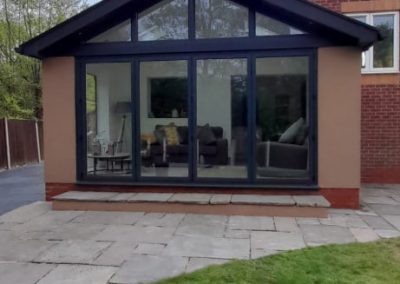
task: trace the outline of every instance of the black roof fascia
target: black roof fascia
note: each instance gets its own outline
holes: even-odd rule
[[[316,24],[319,24],[329,29],[338,31],[352,38],[358,39],[358,46],[364,49],[368,49],[373,43],[383,39],[381,34],[378,29],[374,27],[344,15],[305,0],[287,0],[283,1],[269,0],[261,0],[262,2],[280,9],[289,11],[292,14],[298,17],[305,17],[310,21]]]
[[[88,25],[97,20],[105,17],[115,11],[123,8],[131,4],[132,0],[103,0],[65,21],[43,33],[20,45],[16,50],[18,53],[41,59],[41,51],[74,34],[85,28]]]

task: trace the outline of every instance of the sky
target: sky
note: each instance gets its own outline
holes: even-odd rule
[[[101,1],[102,0],[88,0],[88,3],[91,5]]]

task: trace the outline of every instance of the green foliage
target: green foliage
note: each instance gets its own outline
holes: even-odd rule
[[[18,118],[27,119],[35,117],[40,118],[41,112],[40,61],[19,55],[15,52],[15,48],[24,42],[38,35],[82,10],[87,7],[86,0],[0,0],[0,117]]]
[[[196,272],[171,279],[158,282],[156,284],[178,284],[189,283],[193,284],[246,283],[283,284],[289,283],[304,284],[334,284],[338,283],[349,284],[395,284],[400,283],[400,238],[391,240],[365,244],[333,245],[288,252],[268,257],[250,261],[236,261],[220,266],[212,266]]]

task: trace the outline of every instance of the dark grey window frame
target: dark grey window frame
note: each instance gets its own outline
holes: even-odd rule
[[[224,53],[212,52],[181,54],[165,54],[121,56],[117,55],[96,57],[76,57],[76,117],[77,139],[77,183],[115,184],[145,186],[171,186],[194,187],[228,187],[275,188],[279,187],[288,188],[316,188],[318,180],[317,175],[317,49],[293,49],[291,50],[275,50],[231,52]],[[309,57],[309,80],[310,88],[309,93],[310,123],[310,146],[309,156],[310,166],[309,170],[310,176],[303,179],[285,179],[269,178],[260,180],[256,178],[255,149],[255,130],[256,126],[255,103],[255,64],[256,58],[275,57],[300,57]],[[248,125],[251,138],[248,145],[249,152],[248,171],[248,179],[228,179],[224,178],[212,179],[196,178],[196,147],[194,131],[196,124],[197,111],[196,106],[196,70],[195,61],[201,59],[228,59],[230,58],[246,58],[248,62]],[[168,61],[171,60],[188,60],[188,79],[189,85],[188,92],[189,146],[191,150],[189,158],[189,178],[140,177],[140,150],[137,142],[140,138],[140,117],[138,101],[140,97],[139,82],[139,63],[149,61]],[[131,63],[132,101],[133,108],[132,138],[133,136],[132,151],[134,157],[132,167],[132,175],[125,177],[104,177],[87,175],[86,130],[85,87],[85,65],[92,63]]]

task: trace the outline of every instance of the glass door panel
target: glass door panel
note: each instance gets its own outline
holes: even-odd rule
[[[188,66],[187,61],[183,60],[177,61],[162,61],[140,62],[140,151],[141,177],[177,177],[183,178],[188,177],[188,167],[190,150],[189,143],[188,118]]]
[[[197,165],[197,177],[204,178],[247,179],[248,175],[247,164],[248,145],[247,100],[248,95],[247,88],[247,59],[209,59],[209,60],[197,60],[197,141],[196,145],[197,151],[196,155]]]
[[[132,159],[131,110],[131,63],[95,63],[86,65],[86,89],[86,108],[87,164],[87,176],[131,176],[131,172],[130,168]]]
[[[310,124],[309,95],[309,57],[277,57],[275,58],[257,58],[256,63],[256,76],[255,80],[256,102],[256,130],[258,134],[256,140],[256,160],[257,164],[256,175],[258,179],[273,178],[307,178],[309,174],[309,140],[308,136]]]

